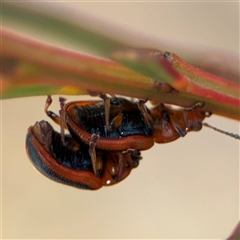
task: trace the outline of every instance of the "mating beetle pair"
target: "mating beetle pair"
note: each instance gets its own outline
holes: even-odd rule
[[[60,106],[61,104],[60,116],[48,110],[52,101],[51,96],[47,98],[45,110],[48,116],[61,126],[61,134],[55,132],[48,122],[42,121],[29,128],[27,138],[27,151],[34,166],[42,173],[53,180],[80,188],[97,189],[105,185],[111,185],[117,183],[127,177],[131,170],[137,166],[140,159],[140,151],[150,149],[154,143],[165,143],[170,142],[186,135],[188,131],[197,131],[201,129],[203,119],[211,114],[202,111],[202,104],[198,103],[191,108],[183,109],[175,109],[169,108],[162,104],[159,104],[149,109],[145,106],[145,101],[133,102],[126,99],[113,97],[109,98],[105,95],[100,95],[104,101],[86,101],[72,102],[65,104],[65,99],[60,98]],[[64,129],[68,129],[71,135],[65,135]]]
[[[93,167],[90,155],[89,154],[89,147],[82,142],[78,142],[78,150],[73,150],[68,147],[77,145],[70,135],[65,135],[65,141],[68,146],[64,146],[59,133],[53,130],[52,126],[46,121],[35,122],[35,125],[29,128],[26,140],[26,144],[27,152],[33,165],[34,165],[37,170],[47,177],[55,181],[68,185],[84,189],[90,189],[94,190],[106,186],[112,185],[119,182],[128,176],[133,168],[137,167],[140,159],[140,151],[113,152],[97,150],[97,158],[103,162],[101,176],[96,176],[93,171]]]

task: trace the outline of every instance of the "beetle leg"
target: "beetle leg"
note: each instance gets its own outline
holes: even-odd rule
[[[66,99],[61,97],[59,97],[60,107],[59,113],[60,117],[60,122],[61,138],[62,142],[65,147],[66,145],[65,139],[65,135],[64,128],[66,127],[65,120],[65,113],[66,115],[64,108],[65,103]]]
[[[140,151],[137,149],[127,149],[127,150],[122,152],[123,155],[129,154],[130,153],[132,158],[134,158],[138,160],[141,160],[142,159]],[[130,166],[133,167],[137,167],[135,166]]]
[[[153,126],[153,120],[150,114],[148,113],[147,108],[145,104],[148,100],[146,99],[144,100],[139,100],[138,103],[138,107],[142,114],[144,119],[145,124],[149,127],[147,128],[152,128]]]
[[[104,102],[105,112],[105,117],[106,131],[112,132],[119,128],[121,126],[122,122],[123,115],[124,114],[120,113],[111,121],[111,123],[109,122],[110,112],[110,98],[105,94],[99,94],[100,98],[102,98]],[[111,97],[117,99],[115,95],[114,94],[110,94]]]
[[[115,177],[115,181],[117,181],[122,175],[124,167],[126,167],[123,165],[127,163],[124,163],[124,159],[125,155],[129,154],[130,153],[132,154],[130,155],[135,155],[135,154],[139,155],[139,151],[134,149],[128,149],[128,150],[120,152],[117,152],[118,160],[118,164],[117,175]],[[114,169],[115,171],[116,173],[116,169]],[[128,163],[129,164],[131,165],[132,164]],[[134,166],[130,166],[132,167]]]
[[[110,108],[110,98],[106,96],[108,95],[104,94],[100,94],[100,96],[99,94],[100,98],[102,98],[104,102],[105,114],[105,119],[106,129],[108,129],[109,125]]]
[[[52,99],[50,95],[48,95],[46,101],[45,105],[44,110],[47,115],[48,116],[56,123],[60,125],[60,117],[56,114],[53,112],[48,110],[48,109],[52,103]]]
[[[188,108],[184,108],[184,110],[188,111],[192,111],[196,109],[201,108],[205,105],[204,104],[203,102],[198,102],[196,103],[192,106]]]
[[[191,112],[189,111],[193,111],[199,108],[199,109],[203,108],[205,104],[203,103],[205,102],[197,102],[197,103],[192,106],[193,107],[185,108],[185,110]],[[212,114],[212,112],[205,112],[205,116],[208,117],[210,117]]]
[[[124,160],[123,162],[124,158],[124,154],[120,152],[117,153],[118,157],[118,168],[119,166],[117,176],[116,175],[115,180],[119,180],[117,179],[122,175],[124,164]]]
[[[60,121],[61,122],[60,116],[53,112],[48,110],[48,109],[52,103],[52,99],[50,95],[48,95],[46,101],[45,105],[44,110],[48,117],[50,117],[53,121],[59,125],[61,125]],[[65,123],[64,124],[64,128],[68,129],[67,128],[67,127]]]
[[[97,142],[99,138],[99,135],[95,134],[92,134],[90,143],[89,144],[89,153],[91,158],[93,169],[94,172],[96,176],[100,176],[102,168],[102,162],[101,158],[97,158],[96,153],[95,147]]]
[[[125,151],[119,152],[117,153],[118,157],[118,170],[117,174],[115,178],[116,182],[122,175],[124,170],[125,164],[129,164],[128,165],[131,169],[137,167],[139,159],[140,160],[143,158],[140,155],[140,154],[139,150],[135,149],[128,149]],[[138,160],[130,160],[127,162],[128,163],[124,162],[125,155],[128,155],[126,154],[131,154],[131,159],[134,158]]]

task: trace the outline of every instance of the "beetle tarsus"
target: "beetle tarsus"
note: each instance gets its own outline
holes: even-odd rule
[[[48,95],[46,101],[45,105],[44,110],[48,117],[50,117],[53,121],[59,125],[61,125],[60,121],[61,122],[60,116],[53,112],[49,110],[48,110],[50,106],[51,105],[53,100],[52,101],[51,95]],[[64,122],[64,127],[66,128],[65,124]]]
[[[48,95],[45,103],[44,111],[50,118],[54,118],[54,113],[53,112],[48,110],[48,109],[52,103],[52,100],[51,95]]]
[[[51,95],[48,95],[46,101],[44,110],[47,114],[47,111],[49,107],[52,103],[52,100]]]

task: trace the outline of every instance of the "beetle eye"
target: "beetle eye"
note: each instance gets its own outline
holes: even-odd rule
[[[130,165],[128,161],[125,166],[126,168],[130,168]]]
[[[137,160],[138,161],[133,161],[133,166],[134,168],[138,166],[139,165],[139,161]]]

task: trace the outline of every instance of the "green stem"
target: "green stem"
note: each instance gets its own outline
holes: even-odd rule
[[[191,106],[197,102],[205,102],[204,110],[235,119],[239,119],[239,97],[234,95],[236,91],[230,91],[238,104],[234,104],[230,101],[221,101],[218,95],[206,96],[198,95],[199,90],[191,91],[180,83],[184,83],[186,76],[181,74],[165,60],[158,62],[153,61],[154,71],[154,79],[145,75],[141,74],[141,70],[137,72],[125,67],[113,61],[101,59],[73,52],[35,41],[29,39],[15,34],[5,29],[2,29],[2,87],[2,98],[6,98],[55,94],[87,94],[88,91],[102,93],[113,93],[138,98],[145,99],[187,107]],[[144,58],[140,58],[143,68],[149,66],[150,70],[147,74],[152,73],[152,69],[151,61],[144,61]],[[222,89],[227,91],[221,93],[223,97],[229,97],[229,88],[226,84]],[[209,89],[214,92],[210,84]],[[132,63],[137,64],[135,60]]]

